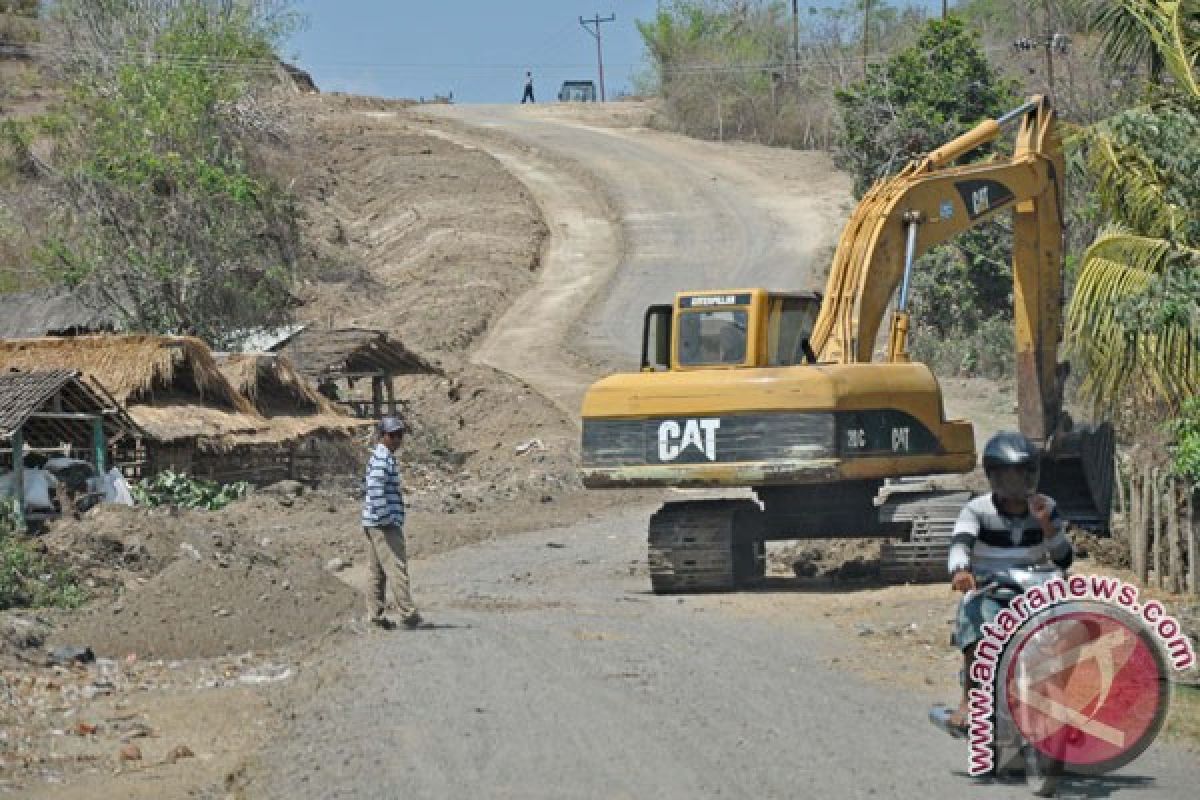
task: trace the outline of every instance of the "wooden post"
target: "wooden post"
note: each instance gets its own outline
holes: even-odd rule
[[[1133,565],[1139,581],[1142,585],[1146,585],[1148,581],[1148,544],[1149,508],[1149,468],[1143,468],[1137,478],[1134,490],[1134,497],[1137,506],[1134,527],[1134,552]]]
[[[1155,578],[1154,584],[1160,589],[1164,587],[1162,535],[1162,498],[1161,487],[1159,483],[1159,471],[1156,467],[1151,474],[1151,511],[1152,525],[1151,532],[1152,562]]]
[[[1183,591],[1186,586],[1183,573],[1182,528],[1178,501],[1179,497],[1178,487],[1176,479],[1172,478],[1168,480],[1167,509],[1168,536],[1167,541],[1169,548],[1169,583],[1170,591],[1177,594]]]
[[[384,416],[382,390],[382,379],[378,376],[372,376],[372,390],[373,418],[378,419]]]
[[[393,378],[390,374],[384,378],[388,409],[388,414],[393,416],[396,415],[396,405]]]
[[[106,454],[107,444],[103,424],[103,417],[98,415],[93,418],[93,445],[95,465],[98,474],[102,475],[107,472]]]
[[[16,499],[16,503],[18,530],[25,532],[25,500],[23,450],[23,429],[18,427],[13,433],[11,440],[14,481],[13,486],[13,492]]]
[[[1192,594],[1200,597],[1200,529],[1197,528],[1195,511],[1196,505],[1200,498],[1200,494],[1195,487],[1189,487],[1187,492],[1186,517],[1187,534],[1189,541],[1189,554],[1190,588]]]

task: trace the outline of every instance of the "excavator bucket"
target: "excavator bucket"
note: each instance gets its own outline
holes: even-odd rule
[[[1114,438],[1112,426],[1107,422],[1095,427],[1086,426],[1056,437],[1052,446],[1043,453],[1038,491],[1055,499],[1060,513],[1074,525],[1097,533],[1108,532],[1114,486]]]

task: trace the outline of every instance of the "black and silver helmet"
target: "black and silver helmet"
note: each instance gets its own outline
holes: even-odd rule
[[[992,490],[1002,498],[1023,499],[1034,492],[1038,484],[1040,469],[1040,455],[1038,449],[1027,437],[1017,432],[999,432],[989,439],[985,446],[983,454],[983,466]]]

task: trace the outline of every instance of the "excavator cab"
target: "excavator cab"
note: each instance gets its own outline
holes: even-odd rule
[[[672,305],[654,305],[647,310],[644,323],[641,370],[653,372],[790,366],[817,362],[809,340],[820,308],[821,296],[814,292],[771,292],[761,288],[729,291],[679,293]]]

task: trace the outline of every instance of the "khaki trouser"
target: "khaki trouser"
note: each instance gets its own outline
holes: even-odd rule
[[[403,619],[411,618],[417,611],[411,595],[404,535],[400,526],[391,525],[378,528],[368,526],[363,529],[368,541],[368,573],[365,599],[369,618],[375,619],[383,616],[385,605],[385,582],[394,602],[394,607]]]

